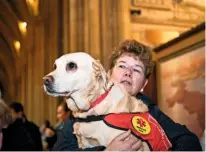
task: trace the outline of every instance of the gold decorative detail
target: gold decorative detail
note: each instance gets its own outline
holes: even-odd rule
[[[166,9],[170,9],[172,5],[172,2],[167,0],[132,0],[131,2],[132,6],[137,7],[148,7],[153,8]]]
[[[14,42],[14,46],[18,55],[20,54],[20,51],[21,45],[19,41],[15,40]]]
[[[32,14],[32,15],[37,16],[39,15],[39,0],[26,0],[27,6],[28,4],[29,9]]]
[[[18,24],[20,30],[23,36],[25,36],[27,32],[27,24],[28,23],[24,22],[19,21]]]

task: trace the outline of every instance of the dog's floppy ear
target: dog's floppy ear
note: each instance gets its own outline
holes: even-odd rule
[[[104,86],[105,90],[107,89],[108,79],[107,74],[105,70],[101,64],[99,60],[97,60],[92,63],[93,70],[94,68],[94,73],[96,80],[101,81],[103,81]]]

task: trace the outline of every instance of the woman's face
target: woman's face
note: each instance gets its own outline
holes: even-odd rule
[[[146,79],[144,74],[145,72],[145,68],[142,62],[143,61],[140,61],[138,57],[134,57],[133,55],[127,54],[123,54],[117,61],[115,65],[111,71],[110,76],[111,80],[115,83],[117,83],[121,86],[131,95],[135,95],[140,92],[140,91],[142,88],[143,90],[147,83],[147,79]]]
[[[64,110],[63,106],[59,105],[61,106],[58,106],[57,111],[57,120],[58,122],[62,122],[67,119],[68,119],[69,113],[64,111]]]

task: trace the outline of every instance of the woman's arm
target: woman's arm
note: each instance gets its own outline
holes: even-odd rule
[[[130,130],[128,130],[128,131],[121,134],[114,139],[108,146],[105,150],[106,151],[150,151],[149,147],[146,142],[143,142],[139,139],[132,135]]]

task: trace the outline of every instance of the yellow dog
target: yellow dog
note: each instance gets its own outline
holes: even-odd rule
[[[43,78],[44,82],[44,88],[46,92],[50,95],[55,96],[66,96],[66,100],[68,107],[72,110],[75,117],[82,118],[86,118],[93,115],[96,116],[101,115],[105,115],[111,113],[131,113],[136,112],[143,113],[148,111],[148,107],[141,101],[131,96],[122,88],[118,85],[108,80],[106,72],[100,63],[87,54],[82,52],[77,53],[73,53],[64,55],[55,61],[54,66],[54,71],[50,73]],[[121,133],[125,131],[112,128],[107,125],[101,120],[98,121],[90,122],[76,122],[74,125],[74,132],[78,139],[78,143],[80,148],[85,148],[92,147],[100,145],[106,146],[116,137]]]

